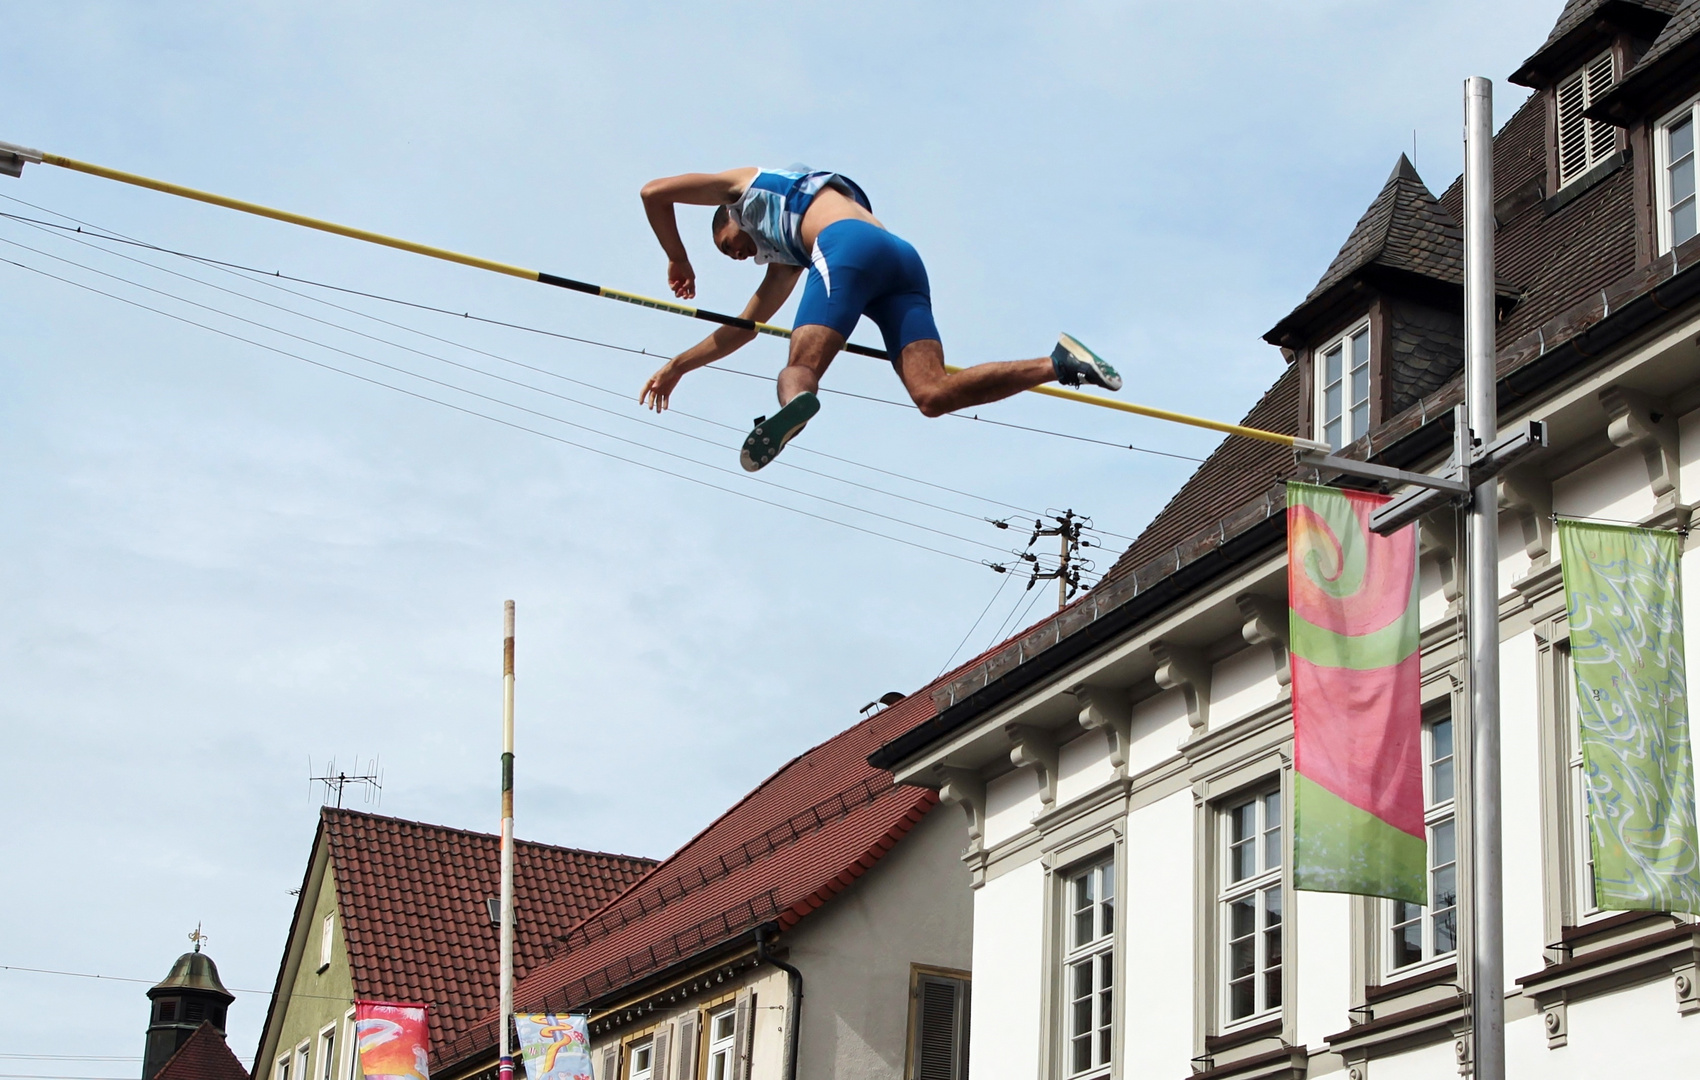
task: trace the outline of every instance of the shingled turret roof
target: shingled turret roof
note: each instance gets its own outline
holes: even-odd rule
[[[1387,181],[1358,222],[1321,279],[1299,305],[1264,336],[1273,344],[1279,344],[1335,300],[1335,291],[1360,274],[1377,269],[1461,287],[1463,279],[1462,230],[1431,193],[1406,155],[1401,154]]]
[[[204,1021],[166,1062],[153,1080],[249,1080],[249,1073],[229,1048],[222,1033],[209,1021]]]
[[[1649,38],[1658,33],[1666,20],[1682,6],[1684,0],[1568,0],[1548,38],[1510,77],[1511,82],[1539,89],[1550,85],[1583,59],[1583,53],[1596,52],[1603,44],[1598,26],[1600,22],[1622,27]]]
[[[1685,0],[1646,52],[1622,79],[1594,102],[1586,115],[1623,126],[1648,111],[1663,111],[1664,99],[1673,94],[1681,95],[1691,88],[1691,82],[1685,85],[1682,76],[1700,68],[1700,0]]]

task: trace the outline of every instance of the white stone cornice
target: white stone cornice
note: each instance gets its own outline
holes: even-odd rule
[[[1290,687],[1291,675],[1289,656],[1290,616],[1285,602],[1263,595],[1247,593],[1236,597],[1235,601],[1243,618],[1242,637],[1253,646],[1266,646],[1275,660],[1277,680],[1282,687]]]
[[[1005,730],[1013,745],[1010,752],[1010,760],[1017,768],[1030,768],[1036,773],[1042,805],[1047,809],[1055,803],[1059,757],[1058,747],[1051,732],[1024,724],[1012,723],[1005,726]]]
[[[1209,723],[1212,667],[1202,650],[1183,647],[1159,640],[1152,642],[1150,649],[1158,664],[1154,674],[1155,682],[1164,689],[1182,689],[1186,705],[1189,723],[1194,732],[1205,730]]]
[[[1530,468],[1512,469],[1499,478],[1499,502],[1501,507],[1515,515],[1521,526],[1525,542],[1525,551],[1531,561],[1532,568],[1542,568],[1549,564],[1551,555],[1553,501],[1551,481]]]
[[[1119,776],[1124,776],[1128,760],[1128,749],[1131,737],[1132,701],[1128,691],[1088,685],[1079,685],[1072,692],[1079,706],[1079,723],[1083,729],[1103,731],[1109,743],[1110,761]]]
[[[1599,392],[1599,401],[1609,416],[1608,437],[1615,447],[1639,449],[1645,461],[1651,490],[1662,512],[1682,505],[1679,486],[1680,453],[1678,423],[1665,403],[1640,392],[1619,386],[1613,386]]]
[[[970,853],[978,851],[983,847],[986,803],[986,782],[978,771],[940,765],[934,768],[934,773],[939,782],[940,802],[961,806],[967,818]]]

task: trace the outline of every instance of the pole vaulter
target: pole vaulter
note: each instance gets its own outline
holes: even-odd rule
[[[1120,389],[1121,378],[1108,364],[1065,333],[1049,358],[978,365],[965,369],[946,364],[932,321],[924,267],[910,245],[883,229],[861,189],[838,173],[740,169],[716,174],[688,174],[650,182],[642,191],[646,213],[669,259],[669,283],[678,299],[694,299],[694,276],[674,219],[673,204],[713,205],[714,242],[723,254],[768,265],[767,276],[740,317],[595,284],[386,235],[0,141],[0,173],[19,177],[25,164],[45,164],[423,256],[718,324],[717,332],[668,363],[645,383],[639,400],[660,412],[681,375],[727,354],[760,333],[792,340],[791,358],[779,381],[781,412],[757,421],[740,454],[745,470],[759,470],[818,410],[817,381],[838,350],[891,361],[922,412],[935,415],[1025,391],[1314,452],[1328,448],[1293,435],[1224,422],[1048,385],[1052,380]],[[763,321],[783,304],[806,268],[811,276],[798,314],[807,320],[795,331]],[[847,343],[844,338],[864,312],[881,325],[889,350]]]

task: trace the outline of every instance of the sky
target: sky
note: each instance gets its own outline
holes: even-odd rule
[[[840,358],[820,415],[775,466],[752,479],[736,469],[736,449],[752,418],[769,411],[784,344],[762,338],[715,370],[686,377],[666,418],[641,414],[632,399],[652,369],[702,336],[704,324],[290,227],[43,165],[1,180],[0,326],[0,808],[0,1073],[36,1078],[137,1076],[147,1016],[143,985],[162,978],[199,924],[230,988],[230,1045],[252,1056],[324,795],[308,780],[329,762],[381,769],[379,813],[484,831],[498,828],[502,602],[518,603],[516,831],[524,839],[661,858],[793,756],[848,726],[882,692],[910,692],[1054,605],[1054,591],[993,573],[1038,513],[1069,508],[1092,518],[1102,572],[1216,443],[1208,433],[1028,395],[959,418],[923,419],[879,360]],[[0,3],[0,139],[565,276],[661,296],[667,268],[636,198],[646,179],[681,172],[804,162],[845,172],[925,258],[948,360],[961,363],[1044,355],[1066,330],[1119,366],[1128,399],[1229,420],[1240,418],[1283,369],[1261,335],[1310,290],[1403,151],[1438,195],[1459,172],[1462,79],[1493,77],[1501,123],[1525,96],[1503,78],[1546,37],[1561,0],[1262,0],[962,5],[270,3],[14,3]],[[682,217],[704,308],[738,311],[760,274],[716,255],[699,211]],[[245,275],[176,251],[388,298]],[[74,225],[169,250],[123,245],[16,219]]]

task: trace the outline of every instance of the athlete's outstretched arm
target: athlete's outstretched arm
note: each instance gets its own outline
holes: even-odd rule
[[[678,203],[715,206],[731,203],[741,196],[759,169],[748,167],[717,173],[692,173],[652,180],[640,190],[647,219],[669,260],[668,279],[676,297],[690,299],[695,297],[695,275],[677,225],[673,206]]]
[[[756,336],[756,331],[728,326],[719,326],[701,342],[672,359],[648,379],[640,393],[640,403],[660,412],[667,410],[671,393],[684,374],[713,362],[741,348]],[[802,272],[802,268],[779,263],[770,263],[762,282],[741,314],[745,318],[758,322],[767,322],[787,300]]]

